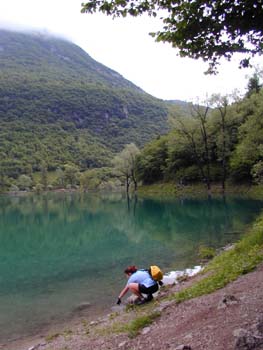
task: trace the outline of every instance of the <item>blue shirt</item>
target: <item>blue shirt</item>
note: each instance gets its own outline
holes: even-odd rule
[[[129,278],[127,284],[128,285],[131,283],[136,283],[144,285],[147,289],[148,288],[156,284],[157,283],[153,280],[148,271],[144,270],[137,270],[137,272],[133,273]]]

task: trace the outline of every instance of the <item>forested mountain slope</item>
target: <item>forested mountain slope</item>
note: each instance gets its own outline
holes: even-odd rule
[[[149,95],[114,71],[95,61],[84,51],[74,44],[63,39],[37,34],[33,34],[0,30],[0,167],[2,175],[16,177],[30,167],[34,171],[38,171],[43,161],[51,171],[68,163],[73,163],[83,170],[89,167],[95,167],[108,164],[114,153],[120,151],[126,143],[134,142],[140,147],[153,138],[168,131],[166,103]]]

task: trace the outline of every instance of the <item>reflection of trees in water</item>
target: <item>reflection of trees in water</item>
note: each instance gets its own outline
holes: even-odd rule
[[[42,196],[8,197],[2,197],[0,203],[0,222],[2,233],[6,225],[14,226],[33,225],[49,225],[53,222],[57,222],[65,230],[67,226],[75,223],[84,229],[85,233],[91,235],[90,238],[96,238],[105,233],[103,229],[106,221],[107,227],[116,227],[125,234],[132,239],[142,237],[141,230],[144,234],[148,233],[149,237],[171,241],[182,235],[192,237],[199,235],[200,239],[208,233],[216,238],[220,232],[225,230],[229,232],[242,230],[243,225],[251,221],[261,207],[261,203],[257,201],[252,201],[235,199],[189,200],[163,201],[144,199],[138,200],[136,196],[127,198],[119,194],[114,194],[101,196],[97,195],[91,196],[77,194],[55,195]]]
[[[130,197],[129,201],[120,194],[103,195],[71,194],[50,194],[45,196],[1,197],[0,202],[0,246],[1,256],[0,275],[15,287],[16,282],[35,278],[43,283],[52,277],[58,280],[64,280],[83,275],[92,275],[99,271],[110,271],[117,270],[130,263],[141,264],[159,262],[167,266],[174,259],[193,257],[193,252],[200,243],[214,246],[223,245],[232,237],[223,232],[242,231],[244,226],[256,216],[261,206],[262,202],[234,199],[213,199],[205,201],[197,200],[154,200]],[[17,279],[12,282],[10,278],[10,273],[17,274]]]
[[[132,216],[128,215],[125,203],[114,198],[109,201],[104,198],[95,197],[84,199],[80,196],[67,196],[59,199],[45,197],[29,198],[9,199],[3,203],[5,209],[1,209],[0,222],[0,247],[3,263],[0,268],[2,280],[7,279],[6,288],[10,290],[12,285],[15,290],[18,283],[26,285],[28,280],[37,280],[39,284],[44,284],[53,276],[57,281],[75,278],[82,275],[92,275],[106,269],[107,273],[120,266],[120,260],[125,266],[131,259],[136,257],[138,251],[136,242],[129,242],[125,230],[134,224]],[[9,279],[10,268],[14,270],[15,279]],[[140,252],[147,255],[147,245],[143,245]]]
[[[157,226],[161,238],[162,234],[170,240],[173,240],[183,235],[193,239],[198,235],[199,240],[208,236],[217,239],[219,235],[225,232],[237,231],[242,230],[245,224],[251,221],[258,213],[262,203],[254,201],[242,200],[235,199],[226,201],[218,199],[204,201],[196,200],[188,200],[172,202],[162,202],[146,200],[141,204],[145,207],[144,212],[147,213],[148,219],[144,217],[144,222],[150,221],[152,226]]]

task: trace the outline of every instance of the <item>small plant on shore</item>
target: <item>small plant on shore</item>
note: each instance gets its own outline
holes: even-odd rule
[[[181,275],[183,276],[178,276],[176,279],[177,282],[180,283],[187,281],[189,278],[190,277],[186,274]]]
[[[135,318],[130,322],[126,323],[122,322],[116,322],[110,329],[111,332],[118,333],[128,333],[129,337],[134,337],[138,335],[140,331],[141,330],[145,327],[151,324],[157,318],[161,315],[160,312],[153,311],[152,313],[141,315]],[[106,330],[109,331],[109,329]]]
[[[129,313],[130,312],[136,310],[136,305],[131,303],[128,303],[125,308],[125,311]]]
[[[237,243],[233,249],[224,252],[214,258],[203,271],[204,274],[208,272],[208,276],[204,278],[190,287],[183,290],[175,294],[173,297],[178,303],[192,298],[211,293],[216,290],[222,288],[229,283],[237,279],[240,275],[245,274],[253,270],[263,259],[263,214],[256,222],[249,233],[238,243]]]
[[[82,318],[81,322],[83,326],[83,327],[87,327],[88,325],[88,324],[87,320],[83,319]]]
[[[129,325],[128,323],[127,329],[129,334],[129,337],[135,337],[140,331],[140,330],[149,325],[152,324],[153,321],[160,316],[160,313],[158,312],[153,312],[152,314],[140,316],[131,321]]]
[[[110,314],[109,317],[110,320],[114,320],[119,314],[118,312],[114,312]]]
[[[68,339],[73,335],[73,331],[69,329],[65,329],[67,330],[64,330],[63,334],[66,339]]]
[[[211,259],[215,257],[216,253],[215,249],[211,247],[204,246],[200,246],[199,248],[198,255],[200,259]]]
[[[57,338],[61,335],[60,333],[57,333],[49,335],[44,339],[48,342],[50,342]]]

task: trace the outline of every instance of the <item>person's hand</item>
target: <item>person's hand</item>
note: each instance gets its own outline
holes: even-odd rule
[[[119,305],[121,304],[121,299],[119,297],[116,304]]]

